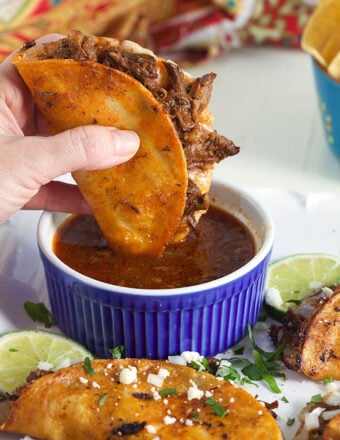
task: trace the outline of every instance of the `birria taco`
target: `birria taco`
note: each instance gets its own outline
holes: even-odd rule
[[[46,119],[52,132],[56,133],[79,125],[94,124],[113,126],[118,128],[135,130],[140,135],[141,145],[136,156],[126,163],[107,170],[74,172],[73,177],[91,207],[99,225],[109,244],[123,252],[138,254],[160,255],[168,243],[182,240],[208,208],[208,194],[215,164],[226,157],[237,153],[238,149],[233,142],[218,134],[212,127],[212,116],[208,108],[215,74],[210,73],[198,78],[193,78],[182,70],[177,64],[160,58],[133,42],[85,35],[75,30],[69,36],[57,41],[45,44],[33,42],[27,43],[13,58],[13,62],[30,90],[37,106]]]
[[[45,440],[75,440],[104,439],[111,440],[121,438],[153,440],[157,439],[168,440],[178,438],[196,440],[200,439],[257,440],[267,439],[282,440],[281,432],[272,415],[265,407],[247,392],[204,371],[197,371],[193,368],[164,361],[141,359],[113,359],[105,360],[97,359],[86,365],[82,362],[46,375],[30,382],[8,400],[9,407],[0,424],[0,431],[22,434]]]

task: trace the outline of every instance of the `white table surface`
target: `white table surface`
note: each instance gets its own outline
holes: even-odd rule
[[[238,155],[223,161],[217,166],[215,173],[216,177],[222,177],[235,184],[248,187],[275,187],[302,192],[340,192],[340,160],[334,156],[327,146],[319,113],[317,96],[315,92],[311,61],[308,55],[300,50],[275,48],[254,47],[233,50],[221,58],[188,69],[192,74],[197,75],[211,71],[217,73],[210,107],[215,117],[215,128],[221,133],[233,140],[242,149]]]

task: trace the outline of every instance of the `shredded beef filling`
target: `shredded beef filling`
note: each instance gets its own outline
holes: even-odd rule
[[[169,83],[166,88],[158,87],[158,71],[155,58],[147,53],[141,54],[125,52],[117,48],[108,49],[107,46],[97,43],[93,37],[83,35],[77,32],[73,32],[71,37],[62,39],[58,48],[50,51],[46,50],[42,57],[47,58],[84,60],[92,60],[116,69],[128,74],[143,84],[165,108],[172,120],[183,146],[188,170],[198,169],[204,170],[206,166],[219,162],[229,156],[237,154],[239,150],[232,141],[214,131],[200,123],[199,118],[200,113],[207,107],[211,96],[213,82],[216,76],[213,72],[194,80],[188,85],[182,69],[172,62],[164,61],[164,65],[169,75]],[[201,195],[198,187],[189,179],[186,207],[184,213],[188,216],[201,209],[207,209],[208,205],[207,196]]]

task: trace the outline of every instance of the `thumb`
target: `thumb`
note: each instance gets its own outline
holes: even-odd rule
[[[30,173],[33,180],[37,181],[41,184],[45,184],[51,180],[68,172],[72,172],[78,170],[93,170],[106,168],[120,164],[130,159],[136,152],[139,146],[139,139],[136,133],[130,131],[101,126],[81,126],[61,133],[53,136],[43,137],[38,136],[17,138],[14,142],[20,142],[20,153],[22,160],[20,160],[26,172]]]

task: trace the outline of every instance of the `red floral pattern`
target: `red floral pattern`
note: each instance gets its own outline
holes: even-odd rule
[[[81,0],[12,0],[12,3],[0,2],[0,60],[22,45],[22,42],[35,39],[46,33],[55,32],[66,34],[72,29],[79,29],[84,32],[132,39],[151,48],[158,54],[171,57],[180,61],[196,61],[215,56],[229,48],[253,44],[269,44],[281,46],[299,47],[301,34],[305,23],[314,8],[299,0],[161,0],[89,0],[85,2]]]

